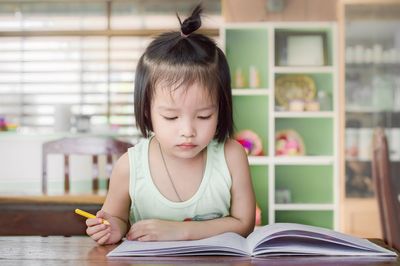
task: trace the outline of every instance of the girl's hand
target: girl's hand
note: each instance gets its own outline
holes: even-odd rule
[[[183,222],[168,221],[162,220],[152,219],[148,219],[137,222],[132,225],[126,236],[127,240],[150,241],[162,241],[181,240],[185,240],[185,235],[184,231]]]
[[[101,210],[96,213],[96,218],[90,218],[86,220],[87,227],[86,232],[91,238],[101,245],[110,244],[114,244],[120,241],[122,237],[118,224],[116,220],[117,218],[112,217],[111,215],[102,210]],[[107,220],[111,225],[107,225],[102,223],[102,219]]]

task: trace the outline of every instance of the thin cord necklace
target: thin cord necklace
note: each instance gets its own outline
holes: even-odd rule
[[[161,155],[164,166],[167,174],[174,190],[180,202],[184,202],[183,201],[178,192],[171,176],[167,166],[166,163],[161,147],[160,143],[157,140],[159,149]]]
[[[157,141],[159,149],[162,159],[167,175],[177,196],[180,202],[184,202],[183,201],[178,192],[172,178],[167,166],[163,153],[161,147],[160,143]],[[202,150],[202,159],[204,162],[204,153]],[[204,165],[203,167],[202,178],[204,174],[204,167],[205,169]]]

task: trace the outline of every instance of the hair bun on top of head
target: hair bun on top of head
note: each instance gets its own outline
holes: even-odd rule
[[[193,32],[200,28],[201,24],[201,20],[200,16],[203,10],[200,4],[196,6],[191,15],[191,16],[186,19],[182,22],[178,14],[177,13],[177,17],[181,26],[181,34],[186,37],[187,36],[191,34]]]

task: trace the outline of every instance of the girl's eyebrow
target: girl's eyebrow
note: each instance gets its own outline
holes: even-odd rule
[[[197,111],[201,111],[206,110],[216,109],[216,105],[212,105],[208,106],[197,109]]]
[[[159,106],[156,108],[162,111],[178,111],[181,109],[179,108],[175,108],[164,106]],[[216,109],[216,105],[211,105],[209,106],[204,107],[197,109],[195,110],[197,111],[204,111],[214,109]]]

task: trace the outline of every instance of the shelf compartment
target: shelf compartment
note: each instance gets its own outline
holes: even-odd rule
[[[327,98],[326,107],[321,106],[321,111],[332,111],[334,104],[334,91],[333,72],[327,73],[316,73],[296,72],[290,73],[279,73],[275,74],[275,82],[279,78],[283,77],[298,76],[308,76],[314,81],[316,90],[314,100],[318,100],[318,92],[324,92]],[[277,102],[275,101],[276,106],[279,106]],[[303,113],[314,113],[312,112],[305,112]]]
[[[286,165],[282,166],[276,166],[275,171],[275,194],[278,189],[284,189],[290,191],[290,202],[286,202],[289,204],[332,204],[334,196],[333,193],[333,166],[329,165],[321,166],[309,166]]]
[[[258,166],[251,166],[250,168],[253,184],[254,191],[256,196],[257,202],[261,210],[262,219],[262,223],[263,225],[268,224],[268,166],[260,166],[256,165]]]
[[[244,87],[249,87],[249,70],[251,66],[254,66],[258,72],[260,87],[265,88],[269,85],[268,76],[269,72],[267,63],[270,59],[270,55],[268,53],[269,42],[268,29],[264,27],[256,27],[252,28],[227,28],[225,31],[225,53],[229,64],[232,81],[232,87],[237,87],[235,80],[237,70],[240,69],[244,79]]]
[[[313,35],[322,37],[322,45],[324,61],[321,66],[332,66],[334,62],[334,56],[333,51],[334,49],[333,44],[334,34],[333,30],[331,26],[313,27],[300,27],[279,27],[279,26],[275,28],[275,66],[281,66],[286,64],[284,62],[280,62],[283,56],[287,56],[288,51],[287,46],[287,36],[300,36]]]
[[[333,118],[276,118],[276,122],[275,125],[276,131],[291,129],[296,131],[302,138],[304,142],[305,148],[305,154],[308,156],[333,156],[334,127]]]
[[[268,113],[269,107],[269,97],[265,96],[257,95],[258,96],[252,95],[254,96],[233,96],[233,113],[235,129],[236,132],[243,130],[251,129],[253,131],[260,137],[263,145],[263,151],[265,155],[267,155],[268,149],[268,125],[269,117]]]
[[[313,211],[309,210],[305,211],[289,211],[284,210],[280,211],[276,211],[275,216],[275,221],[280,222],[299,223],[309,225],[322,227],[330,229],[334,228],[333,222],[334,220],[334,215],[333,211]]]

